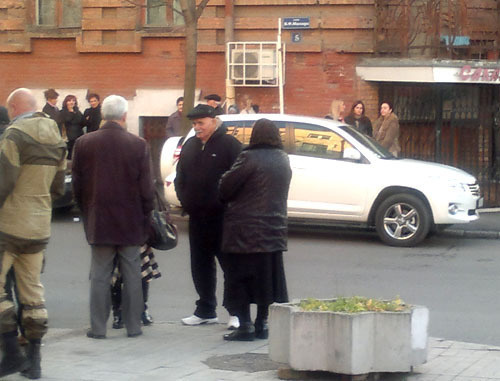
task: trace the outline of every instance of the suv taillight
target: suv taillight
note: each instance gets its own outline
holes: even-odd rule
[[[177,147],[175,148],[173,156],[174,162],[179,160],[181,151],[182,149],[183,143],[185,139],[183,136],[179,141]]]
[[[173,159],[174,157],[174,161],[180,160],[179,159],[182,148],[182,145],[178,145],[180,146],[177,146],[174,152]]]

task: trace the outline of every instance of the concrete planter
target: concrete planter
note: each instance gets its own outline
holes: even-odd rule
[[[271,360],[288,364],[292,369],[299,370],[326,371],[337,373],[354,375],[375,372],[410,372],[413,366],[425,363],[427,358],[427,331],[430,311],[425,307],[415,306],[404,312],[365,312],[353,314],[348,313],[303,311],[294,303],[280,304],[276,303],[270,306],[269,327],[270,331],[269,342],[269,353]]]

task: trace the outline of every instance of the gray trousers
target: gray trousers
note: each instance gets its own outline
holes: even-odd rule
[[[141,332],[141,315],[144,309],[141,278],[141,269],[140,246],[122,246],[92,245],[91,250],[92,256],[90,276],[91,283],[90,296],[90,309],[91,331],[97,335],[105,335],[107,322],[110,314],[111,306],[111,296],[110,287],[113,268],[113,260],[116,254],[119,256],[120,268],[123,280],[122,311],[123,320],[128,334],[136,334]]]

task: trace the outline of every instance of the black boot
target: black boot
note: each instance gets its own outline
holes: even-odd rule
[[[38,341],[30,341],[27,348],[27,354],[29,362],[29,367],[25,370],[21,372],[22,375],[30,379],[37,379],[41,378],[41,355],[40,351],[41,343]]]
[[[224,340],[233,341],[253,341],[255,338],[255,331],[254,326],[250,323],[241,323],[240,321],[240,327],[236,330],[230,333],[223,336]]]
[[[6,376],[15,373],[22,371],[28,367],[29,365],[28,359],[23,355],[20,349],[17,336],[17,332],[10,332],[2,335],[4,343],[5,354],[0,364],[0,377]]]
[[[258,339],[268,339],[269,332],[268,328],[268,324],[267,320],[256,320],[254,325],[255,327],[255,337]]]

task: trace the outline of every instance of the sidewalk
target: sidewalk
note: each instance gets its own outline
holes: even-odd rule
[[[126,338],[124,330],[109,329],[107,340],[98,340],[86,338],[84,330],[51,329],[47,335],[42,350],[42,380],[53,380],[76,381],[82,380],[105,381],[148,380],[231,381],[278,380],[278,368],[285,365],[271,362],[268,357],[267,340],[258,340],[251,342],[227,342],[222,339],[222,335],[227,332],[225,324],[219,324],[195,327],[184,326],[179,322],[158,322],[144,329],[144,335],[137,338]],[[500,348],[489,346],[447,341],[431,338],[429,342],[429,354],[427,363],[414,369],[413,373],[389,374],[381,374],[378,380],[439,381],[465,381],[500,380]],[[339,375],[321,373],[322,378],[317,378],[315,374],[310,373],[302,379],[342,380]],[[27,380],[17,374],[6,377],[5,380]]]
[[[440,234],[450,235],[459,237],[472,238],[477,238],[500,239],[500,208],[495,208],[491,209],[485,209],[479,210],[480,218],[472,223],[453,225],[441,232]]]
[[[225,323],[191,328],[178,322],[155,322],[152,326],[144,328],[144,335],[137,338],[127,338],[124,330],[108,329],[108,339],[96,341],[85,336],[86,329],[50,329],[44,341],[42,352],[42,380],[83,381],[113,381],[144,380],[235,381],[278,380],[278,369],[286,365],[269,361],[267,340],[257,340],[253,342],[227,342],[222,339],[222,334],[227,333]],[[384,381],[467,381],[500,380],[500,347],[449,341],[430,337],[427,363],[414,369],[413,373],[381,374],[378,379]],[[500,209],[481,212],[479,220],[469,224],[452,226],[441,233],[455,236],[483,238],[500,238]],[[321,373],[305,375],[298,380],[348,380],[337,375]],[[7,380],[27,380],[18,374],[3,378]]]

